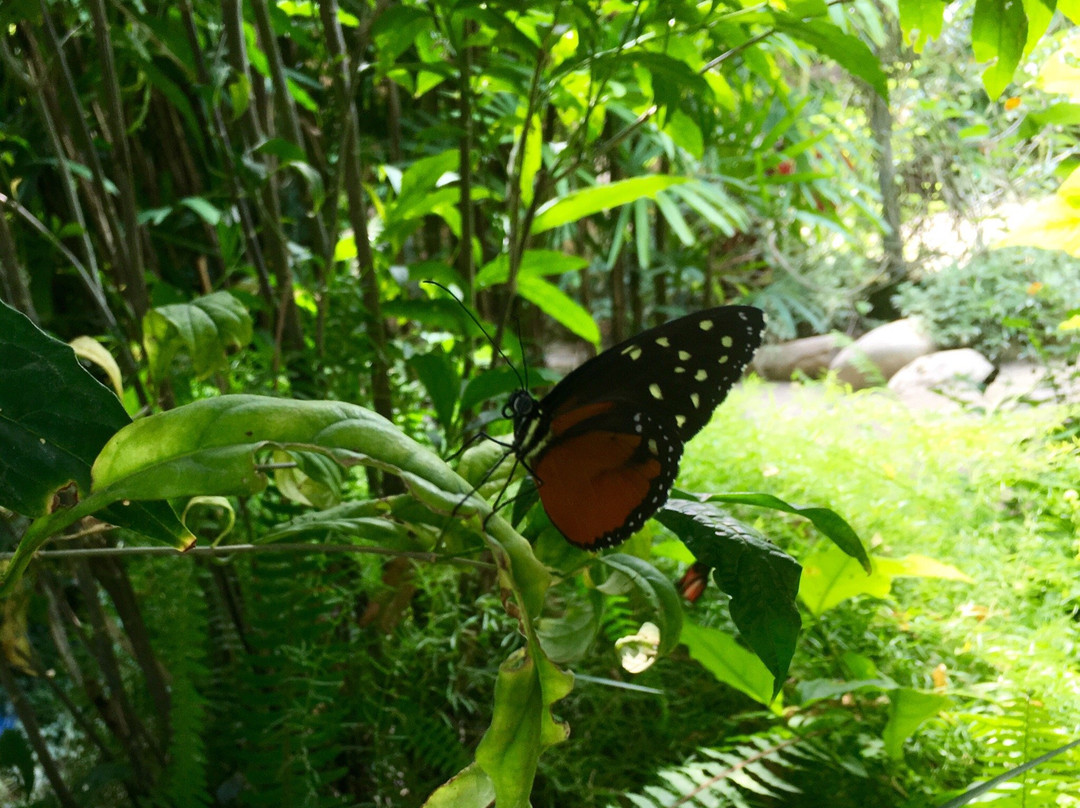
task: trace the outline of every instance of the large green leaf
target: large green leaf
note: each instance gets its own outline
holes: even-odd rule
[[[612,209],[644,197],[651,198],[664,189],[688,181],[685,177],[662,175],[650,175],[627,179],[604,185],[595,186],[576,191],[542,206],[533,222],[531,231],[534,235],[578,220],[601,211]]]
[[[864,42],[856,36],[843,32],[839,27],[823,20],[804,21],[787,15],[777,15],[777,29],[812,46],[820,53],[834,60],[853,75],[865,81],[883,98],[888,99],[887,78],[878,59]]]
[[[591,315],[587,311],[555,285],[539,277],[526,276],[518,279],[518,290],[520,295],[531,302],[570,331],[595,346],[599,346],[600,338],[599,328]]]
[[[669,578],[644,559],[620,553],[598,557],[595,563],[608,567],[613,571],[611,576],[598,588],[606,594],[626,594],[632,590],[644,598],[650,609],[660,630],[659,654],[666,654],[678,644],[683,620],[682,606],[678,594]]]
[[[146,337],[147,356],[152,374],[159,379],[164,377],[173,358],[182,348],[190,355],[196,377],[203,378],[227,367],[227,351],[231,346],[243,347],[252,339],[252,320],[244,305],[230,293],[222,290],[186,303],[161,306],[149,311],[144,318],[144,330]]]
[[[687,646],[691,656],[705,667],[718,680],[738,690],[763,705],[773,705],[774,710],[780,706],[774,703],[775,693],[774,677],[757,656],[739,645],[733,637],[717,629],[703,627],[686,620],[682,628],[681,642]]]
[[[983,83],[991,100],[998,98],[1010,81],[1027,45],[1028,22],[1023,3],[1016,0],[976,0],[972,21],[971,35],[973,50],[977,60],[992,63],[983,73]]]
[[[773,695],[778,692],[787,673],[801,626],[801,620],[796,604],[801,568],[795,560],[760,536],[757,532],[710,505],[682,500],[671,500],[658,514],[659,521],[679,536],[698,560],[713,569],[713,577],[719,587],[731,597],[729,607],[733,621],[750,646],[774,676]]]
[[[836,547],[827,546],[804,558],[804,570],[798,596],[813,614],[819,615],[843,601],[861,595],[882,598],[889,596],[893,579],[897,577],[913,577],[936,578],[971,583],[971,579],[955,567],[920,555],[911,555],[901,559],[878,558],[874,560],[872,574],[866,574],[853,559],[841,553]]]
[[[106,442],[131,420],[114,394],[88,374],[79,363],[72,348],[42,332],[22,314],[0,302],[0,446],[0,505],[35,518],[49,513],[56,492],[73,482],[82,496],[91,493],[91,465]],[[101,515],[108,521],[183,548],[193,539],[166,503],[119,504]]]
[[[892,759],[901,759],[903,744],[918,728],[922,723],[936,715],[951,704],[951,699],[947,695],[916,690],[908,688],[900,688],[890,693],[890,716],[883,734],[886,752]]]
[[[805,506],[793,505],[770,494],[755,492],[738,492],[703,495],[692,497],[705,502],[720,502],[732,504],[743,504],[772,509],[801,516],[807,519],[824,535],[831,540],[845,553],[858,561],[865,571],[869,573],[871,569],[869,558],[857,534],[843,518],[830,509],[817,506]]]
[[[522,255],[517,277],[541,277],[560,274],[581,269],[588,265],[588,261],[580,257],[552,250],[526,250]],[[473,284],[477,290],[484,289],[499,283],[505,283],[509,278],[509,261],[506,254],[501,254],[480,269]]]
[[[461,388],[461,379],[456,363],[441,348],[424,354],[417,354],[407,360],[407,364],[424,386],[431,401],[440,425],[445,429],[449,429],[452,425]]]
[[[496,683],[492,722],[477,747],[476,762],[491,779],[496,795],[496,808],[528,808],[530,794],[540,754],[544,748],[565,739],[568,733],[567,727],[554,720],[550,710],[551,704],[567,695],[573,687],[572,675],[560,672],[544,660],[538,664],[531,650],[519,649],[501,665]]]

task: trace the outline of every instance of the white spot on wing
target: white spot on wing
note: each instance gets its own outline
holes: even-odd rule
[[[691,393],[690,398],[692,403],[695,408],[699,408],[700,404],[700,396],[696,393]]]
[[[699,327],[704,331],[708,331],[712,329],[714,324],[711,320],[704,320],[699,323]]]
[[[677,426],[680,428],[684,426],[687,420],[686,416],[680,415],[676,415],[675,418]]]
[[[678,358],[682,361],[686,361],[690,359],[691,355],[688,351],[680,350],[678,353]]]
[[[670,341],[665,337],[660,337],[655,340],[656,344],[662,347],[670,347]]]
[[[649,391],[652,396],[658,400],[662,400],[663,397],[661,389],[659,385],[655,383],[649,385]]]
[[[695,380],[701,382],[707,380],[707,372],[703,369],[699,369],[695,374]]]
[[[680,374],[685,372],[685,368],[684,368],[680,366],[676,366],[674,369],[674,373]]]
[[[729,336],[724,336],[721,340],[721,344],[726,348],[732,347],[733,343],[733,339]]]
[[[631,359],[636,361],[641,355],[642,351],[640,347],[636,345],[629,345],[620,352],[624,355],[629,355]]]

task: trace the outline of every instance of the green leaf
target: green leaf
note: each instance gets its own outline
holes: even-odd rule
[[[282,495],[293,501],[319,508],[328,508],[340,503],[344,476],[341,465],[325,454],[298,450],[274,452],[274,464],[296,463],[294,468],[275,468],[274,473],[275,483]]]
[[[871,572],[870,560],[857,534],[844,519],[832,510],[823,507],[793,505],[770,494],[754,492],[744,493],[722,493],[696,496],[692,497],[704,502],[719,502],[733,504],[743,504],[776,510],[804,517],[810,521],[816,529],[832,541],[845,553],[858,561],[866,572]]]
[[[683,620],[682,606],[677,592],[671,581],[651,564],[643,559],[620,553],[597,557],[596,563],[610,568],[614,572],[598,589],[606,594],[625,594],[632,589],[643,597],[655,617],[654,621],[660,630],[660,644],[658,650],[660,655],[666,654],[678,644]]]
[[[686,182],[688,178],[665,175],[650,175],[627,179],[604,185],[595,186],[576,191],[542,206],[533,222],[531,233],[535,235],[560,226],[571,223],[598,212],[615,208],[643,197],[653,198],[656,193],[672,186]]]
[[[940,38],[946,4],[938,0],[899,0],[899,13],[901,27],[916,54],[921,53],[928,40]]]
[[[509,657],[500,667],[495,689],[495,700],[492,721],[477,747],[476,762],[491,779],[495,791],[497,808],[527,808],[540,754],[544,748],[566,737],[567,729],[552,719],[549,705],[571,692],[573,679],[569,674],[545,675],[526,649],[521,649]]]
[[[257,541],[264,543],[302,537],[326,541],[336,535],[360,540],[364,543],[372,543],[387,547],[406,549],[417,549],[420,544],[407,525],[385,519],[387,501],[383,500],[346,502],[322,510],[306,512],[276,526],[260,535]],[[413,502],[413,497],[403,494],[401,499]]]
[[[1057,0],[1056,5],[1056,9],[1062,13],[1066,17],[1075,24],[1080,24],[1080,0]]]
[[[698,560],[713,569],[713,577],[720,589],[731,597],[729,605],[732,620],[750,646],[774,676],[774,697],[786,677],[801,626],[801,620],[796,604],[801,568],[795,560],[748,527],[709,504],[671,499],[658,515],[658,520],[679,537]]]
[[[266,478],[256,467],[256,453],[271,448],[318,450],[332,453],[343,462],[372,462],[403,474],[408,482],[427,481],[444,490],[446,495],[436,501],[453,506],[465,483],[429,450],[421,447],[376,413],[355,405],[332,401],[305,401],[245,395],[232,395],[202,400],[136,421],[116,434],[103,449],[93,467],[94,491],[128,499],[156,499],[210,494],[233,495],[258,493],[266,486]],[[417,489],[419,494],[432,495],[431,489]]]
[[[480,404],[489,400],[506,396],[513,391],[521,387],[521,382],[515,369],[506,365],[502,365],[479,373],[471,377],[466,383],[462,394],[460,403],[462,410],[473,410]]]
[[[779,704],[774,703],[774,677],[758,657],[738,644],[734,638],[716,629],[699,626],[687,620],[682,627],[681,641],[688,648],[690,655],[707,669],[719,681],[730,686],[763,705],[771,705],[774,710],[779,710]]]
[[[99,383],[80,365],[72,348],[41,331],[23,315],[0,301],[0,446],[0,505],[35,518],[49,513],[56,492],[73,482],[84,497],[91,491],[91,466],[104,444],[131,420],[115,395]],[[108,521],[177,546],[188,546],[193,539],[165,502],[112,508],[102,516]]]
[[[652,264],[651,235],[651,229],[649,223],[649,209],[647,199],[637,199],[632,204],[634,219],[634,228],[635,246],[639,267],[647,268]],[[614,265],[614,257],[609,262],[609,268]],[[622,233],[623,227],[619,226],[618,230]]]
[[[526,134],[524,152],[521,157],[520,180],[520,199],[523,206],[527,207],[532,203],[535,192],[535,178],[542,164],[542,154],[543,138],[541,122],[539,115],[535,115],[527,124],[529,128]],[[517,149],[520,143],[520,130],[515,132],[515,146],[512,155],[512,159],[517,156]]]
[[[691,118],[680,110],[675,110],[667,119],[664,130],[678,146],[686,151],[697,160],[701,160],[704,154],[704,139],[700,126]]]
[[[306,155],[303,149],[294,142],[281,138],[272,138],[266,140],[253,150],[255,154],[267,154],[275,157],[284,162],[298,161],[302,162],[306,160]]]
[[[407,364],[424,386],[432,402],[438,421],[445,431],[450,429],[453,423],[461,387],[461,379],[456,363],[441,348],[428,353],[415,355],[407,360]]]
[[[561,274],[582,269],[588,265],[588,261],[579,257],[556,251],[554,250],[525,250],[522,255],[517,278],[528,277],[542,278],[546,276]],[[488,288],[494,285],[507,282],[509,278],[509,260],[507,254],[501,254],[480,269],[473,284],[477,290]]]
[[[188,208],[197,214],[204,221],[212,227],[215,227],[222,219],[223,214],[220,210],[207,200],[201,197],[187,197],[180,200],[180,204]]]
[[[436,790],[423,805],[423,808],[487,808],[495,799],[495,790],[491,779],[475,761]]]
[[[1028,24],[1023,3],[1016,0],[976,0],[972,21],[971,36],[975,58],[982,62],[994,62],[983,72],[983,83],[991,100],[997,99],[1011,80],[1026,47]]]
[[[204,378],[227,367],[228,361],[226,353],[231,346],[243,347],[252,340],[252,320],[244,305],[230,293],[221,291],[185,303],[162,306],[149,311],[144,318],[144,330],[146,337],[147,356],[153,376],[158,379],[164,378],[172,359],[180,349],[185,349],[191,357],[193,368],[198,378]]]
[[[600,332],[596,322],[588,312],[556,286],[539,277],[525,276],[518,279],[518,290],[520,295],[531,302],[573,333],[597,347],[600,342]]]
[[[837,548],[830,546],[817,551],[804,559],[804,570],[798,596],[813,614],[819,615],[841,602],[861,594],[883,599],[889,595],[894,577],[929,577],[971,582],[970,578],[953,566],[914,554],[903,559],[875,559],[872,574],[867,575],[853,559],[841,553]]]
[[[1023,7],[1027,21],[1027,35],[1023,53],[1024,57],[1028,56],[1046,31],[1055,11],[1055,0],[1023,0]]]
[[[711,88],[700,72],[691,67],[688,63],[664,53],[653,52],[635,49],[628,52],[624,58],[628,58],[649,72],[653,100],[659,107],[670,106],[678,107],[683,96],[702,98],[709,98],[712,94]]]
[[[820,20],[803,21],[786,15],[777,15],[776,25],[777,29],[812,46],[820,53],[834,60],[853,75],[865,81],[884,99],[888,98],[887,78],[881,67],[881,63],[866,44],[856,36],[844,33],[841,29],[831,23]]]
[[[903,744],[918,728],[922,723],[936,715],[951,704],[950,697],[942,694],[925,692],[907,688],[900,688],[890,693],[890,716],[883,733],[886,751],[890,758],[897,760],[902,757]]]
[[[581,660],[591,647],[600,629],[600,621],[598,612],[591,600],[582,596],[570,601],[564,614],[558,617],[542,617],[536,621],[537,633],[545,653],[555,664],[570,664]]]
[[[696,243],[696,239],[676,203],[663,193],[656,195],[655,200],[658,209],[664,217],[673,232],[685,246],[692,246]]]

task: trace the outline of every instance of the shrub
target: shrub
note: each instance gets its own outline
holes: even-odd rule
[[[1075,354],[1076,344],[1059,326],[1080,304],[1080,261],[1064,252],[1032,248],[1010,247],[981,253],[962,266],[955,265],[901,287],[894,301],[905,315],[924,318],[940,347],[970,347],[978,350],[993,361],[1043,354],[1057,358]]]

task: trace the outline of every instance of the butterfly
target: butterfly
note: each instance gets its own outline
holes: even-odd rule
[[[749,306],[724,306],[685,316],[641,333],[605,351],[576,368],[540,400],[523,388],[513,392],[502,413],[513,421],[512,453],[534,476],[540,500],[552,523],[572,545],[592,551],[619,545],[633,534],[665,503],[677,475],[684,445],[705,426],[759,348],[764,332],[764,312]]]

